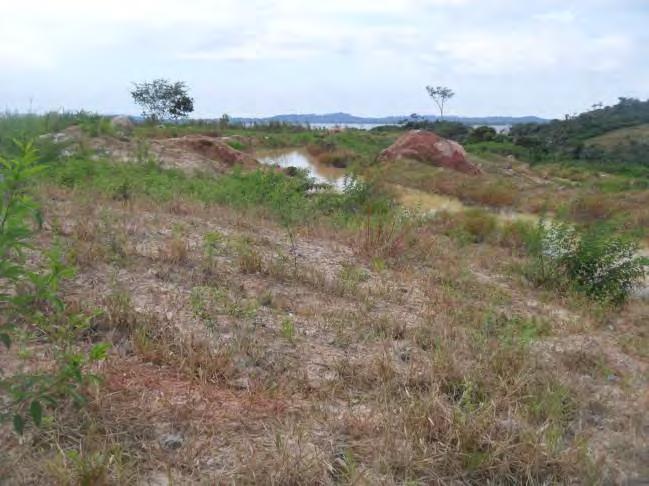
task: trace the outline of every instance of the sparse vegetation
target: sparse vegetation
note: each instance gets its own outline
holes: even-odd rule
[[[645,234],[635,229],[645,217],[643,178],[620,173],[603,177],[586,168],[564,164],[526,165],[526,148],[507,159],[512,145],[486,129],[475,133],[469,148],[486,173],[476,179],[406,160],[387,167],[373,161],[401,130],[329,132],[282,125],[241,127],[229,121],[137,126],[129,158],[93,149],[94,141],[114,138],[108,130],[83,129],[85,145],[61,156],[58,145],[41,156],[42,168],[22,174],[11,230],[0,234],[1,332],[10,335],[11,349],[0,353],[3,404],[10,404],[9,423],[0,430],[0,476],[14,483],[134,484],[140,482],[277,484],[612,483],[646,476],[643,395],[646,383],[647,301],[632,295],[647,265],[637,254]],[[303,171],[284,172],[270,168],[193,171],[155,161],[155,144],[164,137],[216,133],[229,137],[233,148],[308,147],[322,154],[345,154],[348,170],[358,173],[340,192],[318,188]],[[426,194],[457,196],[450,207],[403,207],[394,184]],[[15,120],[12,133],[39,137],[41,130],[58,131],[79,120]],[[16,160],[14,147],[2,150],[13,165],[2,170],[3,211],[15,167],[35,167],[35,153]],[[22,440],[10,428],[16,412],[24,433]],[[52,390],[42,376],[64,377]],[[548,212],[553,212],[539,224],[530,213]],[[56,406],[43,396],[55,392]],[[77,392],[86,406],[76,409]]]

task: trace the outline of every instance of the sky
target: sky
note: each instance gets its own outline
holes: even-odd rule
[[[584,111],[597,102],[612,104],[621,96],[649,99],[649,0],[112,0],[0,0],[0,111],[87,110],[102,113],[138,114],[130,96],[131,83],[160,78],[186,82],[195,101],[195,116],[265,116],[283,113],[318,113],[345,112],[363,116],[434,114],[436,108],[424,89],[427,84],[449,86],[457,93],[446,108],[449,115],[472,116],[500,115],[557,117]]]

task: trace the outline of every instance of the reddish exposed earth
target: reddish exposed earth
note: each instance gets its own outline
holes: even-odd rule
[[[425,163],[454,170],[460,172],[473,175],[483,174],[481,169],[467,160],[465,151],[461,145],[456,142],[445,139],[430,131],[418,130],[411,130],[400,137],[389,147],[379,154],[379,161],[389,161],[403,159],[413,159]]]

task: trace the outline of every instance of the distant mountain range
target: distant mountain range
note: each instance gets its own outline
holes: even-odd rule
[[[283,114],[266,117],[234,117],[230,119],[234,122],[245,123],[259,123],[280,122],[298,124],[396,124],[409,117],[408,115],[396,116],[374,117],[362,117],[344,113],[332,113],[328,114]],[[534,116],[511,117],[505,116],[466,117],[451,116],[447,116],[444,120],[463,123],[469,125],[511,125],[527,123],[548,123],[550,120]],[[440,118],[436,116],[428,115],[419,117],[430,121],[434,121]]]

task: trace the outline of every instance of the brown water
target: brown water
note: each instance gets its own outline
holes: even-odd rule
[[[429,214],[435,214],[436,212],[443,211],[451,213],[463,211],[471,208],[457,198],[423,191],[404,186],[393,184],[391,186],[395,191],[398,202],[404,207]],[[494,213],[497,217],[503,221],[523,220],[535,223],[539,220],[539,216],[531,213],[524,213],[511,210],[502,210]]]
[[[329,184],[338,189],[343,189],[346,175],[345,170],[322,164],[318,160],[303,149],[274,149],[260,151],[255,154],[257,160],[263,164],[277,166],[284,168],[293,167],[308,170],[310,176],[314,178],[316,182]]]

